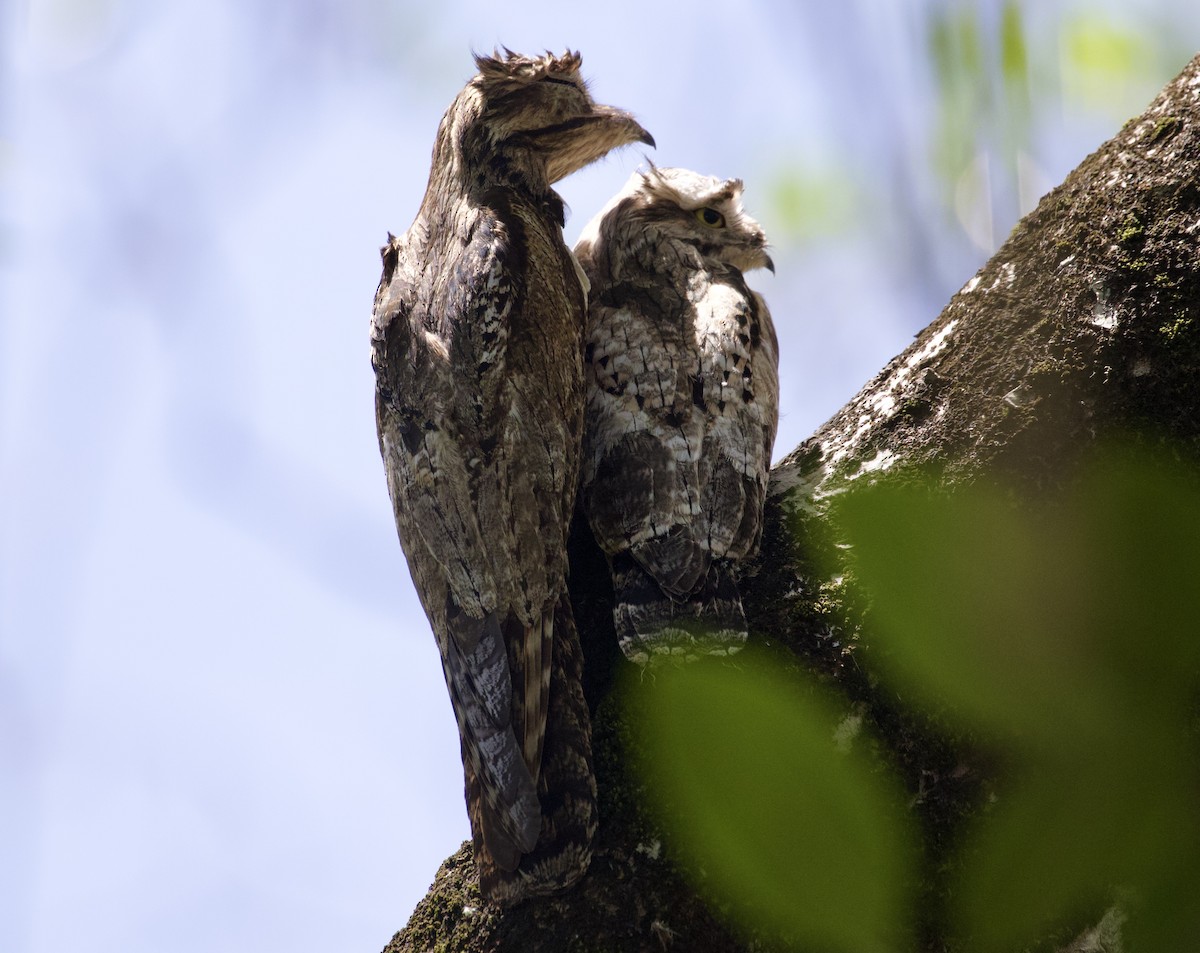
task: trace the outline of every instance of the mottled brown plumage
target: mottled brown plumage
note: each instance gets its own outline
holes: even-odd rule
[[[583,410],[582,334],[586,305],[585,279],[562,239],[563,205],[551,184],[623,144],[653,141],[628,113],[594,103],[579,76],[579,54],[530,58],[507,52],[475,59],[479,70],[450,106],[439,127],[426,194],[412,227],[383,248],[383,276],[376,296],[371,334],[379,438],[398,531],[413,578],[441,651],[444,673],[460,730],[468,807],[483,892],[495,901],[509,903],[571,883],[586,869],[596,820],[588,720],[580,683],[581,657],[566,592],[566,539],[577,486]]]
[[[746,624],[735,576],[738,562],[756,549],[760,538],[767,477],[778,416],[778,344],[764,299],[746,286],[742,271],[772,266],[762,229],[741,210],[741,181],[724,181],[685,170],[652,168],[635,176],[585,229],[575,252],[591,283],[586,352],[588,390],[582,480],[582,504],[598,542],[610,557],[615,595],[614,620],[622,650],[633,660],[735,652],[747,638]]]

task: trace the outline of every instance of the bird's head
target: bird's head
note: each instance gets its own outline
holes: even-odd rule
[[[680,168],[658,168],[651,165],[647,171],[635,173],[623,193],[634,200],[629,212],[666,234],[696,246],[704,257],[723,261],[743,271],[764,267],[774,272],[774,265],[766,250],[768,243],[762,227],[744,211],[741,200],[743,184],[740,179],[723,180]]]
[[[653,146],[654,140],[629,112],[594,102],[580,74],[581,59],[578,53],[529,57],[505,49],[490,56],[476,55],[477,75],[469,82],[447,112],[448,132],[457,143],[461,157],[483,154],[489,161],[499,156],[526,166],[525,172],[539,171],[549,185],[604,156],[612,149],[638,141]]]
[[[653,238],[665,238],[692,246],[703,258],[721,261],[743,272],[764,267],[774,272],[774,265],[767,251],[767,240],[761,225],[745,213],[741,201],[743,185],[739,179],[723,180],[679,168],[658,168],[650,164],[648,170],[635,172],[625,185],[583,229],[575,251],[582,263],[608,257],[614,243],[644,245]]]

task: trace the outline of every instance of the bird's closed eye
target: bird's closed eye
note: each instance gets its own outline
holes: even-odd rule
[[[709,207],[705,207],[696,210],[695,215],[698,221],[705,226],[712,228],[722,228],[725,224],[725,219],[723,215],[715,209]]]

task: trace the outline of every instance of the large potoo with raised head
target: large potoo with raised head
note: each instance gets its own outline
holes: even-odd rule
[[[569,884],[585,871],[596,820],[588,718],[580,683],[581,656],[566,591],[566,540],[577,487],[584,401],[582,356],[587,287],[562,237],[563,204],[551,184],[624,144],[653,141],[630,114],[594,102],[580,77],[578,53],[531,58],[507,52],[475,59],[479,71],[451,104],[438,129],[427,190],[413,225],[399,238],[389,236],[370,330],[379,440],[399,534],[409,568],[440,648],[445,678],[460,731],[468,807],[483,893],[497,902],[512,902]]]
[[[610,558],[614,588],[614,621],[621,647],[629,658],[642,664],[657,656],[725,654],[738,650],[748,635],[736,579],[737,564],[758,547],[772,446],[778,420],[778,347],[771,317],[761,296],[746,286],[743,271],[772,266],[762,228],[742,211],[740,180],[724,181],[681,169],[653,169],[635,175],[585,229],[575,251],[591,285],[585,357],[588,386],[581,499],[594,536]]]

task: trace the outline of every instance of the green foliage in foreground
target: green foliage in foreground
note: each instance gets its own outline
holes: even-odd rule
[[[980,822],[967,849],[960,891],[962,929],[982,949],[1018,949],[1058,922],[1100,912],[1115,890],[1128,894],[1137,912],[1130,930],[1200,926],[1154,905],[1187,881],[1200,894],[1200,861],[1194,740],[1186,729],[1200,664],[1200,493],[1193,479],[1165,466],[1101,464],[1062,500],[1019,509],[999,495],[977,489],[946,496],[916,488],[879,488],[848,499],[842,514],[863,585],[871,595],[880,660],[902,693],[949,707],[1008,755],[1011,767],[998,803]],[[1144,949],[1178,949],[1165,937]]]
[[[661,814],[693,871],[701,875],[697,886],[721,905],[731,904],[735,919],[768,932],[794,937],[817,948],[869,951],[893,950],[907,905],[905,885],[911,850],[900,787],[878,770],[852,740],[858,721],[837,713],[837,706],[808,685],[760,663],[737,669],[698,663],[648,676],[655,682],[644,692],[649,781],[660,798]]]
[[[857,585],[869,601],[868,657],[888,688],[910,703],[939,711],[999,755],[998,797],[966,832],[957,862],[955,932],[970,950],[1021,950],[1066,926],[1094,922],[1115,898],[1128,910],[1127,948],[1142,951],[1182,951],[1200,935],[1200,815],[1196,731],[1200,657],[1200,487],[1194,477],[1168,465],[1105,463],[1057,501],[1018,506],[1004,494],[976,488],[950,493],[909,485],[883,485],[848,494],[838,509]],[[757,667],[697,666],[656,675],[645,717],[650,782],[660,796],[667,822],[709,890],[746,922],[799,937],[819,948],[853,950],[903,949],[911,869],[911,823],[895,784],[859,743],[845,748],[845,724],[814,687]]]

